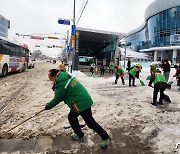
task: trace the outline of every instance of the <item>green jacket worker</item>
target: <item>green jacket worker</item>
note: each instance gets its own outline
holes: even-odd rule
[[[78,117],[80,114],[89,128],[94,130],[102,139],[101,146],[102,149],[106,149],[110,141],[110,137],[107,133],[95,120],[92,115],[91,107],[93,103],[93,101],[91,97],[85,88],[76,78],[71,76],[66,72],[57,70],[58,69],[51,69],[48,74],[49,80],[54,82],[53,89],[55,92],[54,98],[46,105],[45,109],[48,110],[52,108],[61,102],[64,101],[65,105],[66,103],[70,109],[70,111],[68,117],[69,122],[74,132],[75,133],[70,136],[74,140],[83,141],[84,134],[81,129],[79,124]]]
[[[162,105],[163,103],[163,98],[164,92],[167,87],[167,85],[166,80],[164,75],[162,75],[160,70],[158,68],[155,73],[151,75],[150,82],[149,80],[149,85],[147,86],[152,86],[152,82],[154,85],[153,100],[152,106],[153,105],[157,106],[157,103]],[[160,91],[160,95],[159,102],[157,102],[157,96],[159,91]]]
[[[116,69],[115,73],[116,79],[115,78],[115,83],[116,85],[120,76],[121,78],[122,84],[125,85],[124,78],[123,79],[124,73],[124,71],[122,67],[121,66],[117,66],[115,67]]]
[[[139,71],[140,73],[142,68],[141,64],[136,64],[135,66],[130,68],[129,73],[129,86],[131,86],[131,79],[132,81],[132,86],[135,86],[135,78],[138,78],[139,80]]]

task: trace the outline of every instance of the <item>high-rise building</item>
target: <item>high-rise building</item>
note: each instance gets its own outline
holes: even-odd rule
[[[143,52],[150,53],[154,56],[154,61],[161,61],[165,59],[167,59],[174,63],[179,63],[180,61],[180,0],[156,0],[148,6],[145,12],[144,18],[144,22],[141,26],[130,32],[126,35],[126,43],[131,45],[131,48],[135,50],[135,51],[139,51]]]
[[[8,30],[10,27],[10,21],[6,19],[6,18],[1,15],[0,16],[0,36],[4,37],[8,37]]]

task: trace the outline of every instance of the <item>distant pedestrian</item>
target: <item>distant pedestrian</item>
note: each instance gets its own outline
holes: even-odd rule
[[[175,75],[174,73],[173,77],[176,77],[177,81],[177,86],[179,86],[179,91],[180,89],[180,64],[178,68],[178,65],[175,65],[174,67],[176,70]]]
[[[135,83],[135,78],[138,78],[139,80],[139,73],[140,73],[142,68],[141,64],[136,64],[136,65],[130,68],[129,73],[129,86],[131,86],[131,79],[132,81],[132,86],[136,86]]]
[[[129,59],[128,58],[127,67],[128,73],[131,67],[131,60]]]
[[[115,78],[115,83],[116,85],[120,76],[121,78],[122,84],[125,85],[124,78],[123,79],[124,73],[124,71],[122,67],[120,66],[116,66],[115,69],[116,69],[115,72],[116,80]]]
[[[61,72],[62,71],[66,72],[66,69],[64,64],[60,64],[59,66],[58,64],[58,68]]]
[[[113,74],[114,70],[114,63],[111,61],[109,64],[109,74]]]
[[[105,70],[105,69],[104,65],[100,65],[100,75],[103,76],[104,76]]]
[[[163,105],[163,100],[164,92],[167,87],[167,85],[166,80],[164,75],[162,75],[160,70],[158,68],[153,75],[152,73],[149,83],[148,87],[149,86],[152,87],[152,82],[154,85],[153,100],[152,105],[158,106],[156,105],[159,104]],[[159,102],[157,102],[157,96],[159,91],[160,91],[160,95]]]
[[[166,81],[168,81],[170,73],[170,65],[167,59],[163,61],[162,68]]]
[[[95,67],[96,67],[95,63],[92,63],[91,65],[90,72],[92,73],[92,77],[95,71]]]
[[[109,135],[107,133],[95,120],[92,115],[91,105],[92,106],[93,105],[93,101],[91,97],[84,86],[74,77],[70,76],[67,72],[60,71],[56,69],[51,69],[48,74],[49,81],[53,81],[53,88],[52,88],[55,92],[54,98],[48,103],[47,104],[46,103],[45,110],[49,110],[54,107],[61,102],[64,101],[65,105],[66,103],[70,109],[70,111],[68,117],[69,122],[74,132],[75,133],[71,135],[72,140],[81,141],[83,141],[84,135],[84,134],[81,129],[79,123],[78,118],[79,114],[82,117],[89,128],[94,130],[102,139],[101,146],[102,149],[106,149],[111,139]]]
[[[156,64],[152,64],[151,66],[150,64],[150,73],[151,75],[155,73],[156,71],[156,66],[157,68]]]

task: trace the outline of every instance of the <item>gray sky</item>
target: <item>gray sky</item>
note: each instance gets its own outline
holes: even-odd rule
[[[62,33],[62,35],[59,36],[63,38],[67,31],[67,30],[71,31],[71,26],[61,25],[57,22],[58,18],[73,19],[73,0],[1,0],[0,5],[0,14],[6,18],[11,21],[11,26],[9,30],[9,38],[16,38],[19,42],[23,43],[27,43],[32,50],[33,45],[53,45],[51,44],[59,45],[63,45],[65,41],[57,41],[47,40],[43,41],[33,40],[27,37],[24,38],[15,36],[15,33],[24,34],[39,34]],[[142,24],[144,20],[144,16],[145,10],[149,4],[150,4],[155,0],[89,0],[80,20],[77,25],[79,27],[117,32],[126,33],[136,28]],[[80,13],[82,9],[82,5],[85,4],[86,0],[76,0],[76,18],[78,18]],[[59,49],[48,49],[45,47],[40,49],[47,52],[45,53],[50,53],[57,54]],[[48,36],[53,36],[52,34]]]

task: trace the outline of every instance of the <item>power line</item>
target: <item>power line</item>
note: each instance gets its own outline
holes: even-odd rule
[[[85,5],[86,0],[84,0],[77,14],[76,13],[76,17],[77,19],[80,15],[84,5]],[[76,19],[75,18],[75,20],[76,20]]]
[[[77,25],[84,11],[86,6],[87,6],[88,0],[87,0],[84,6],[79,18],[77,21],[76,25]]]

